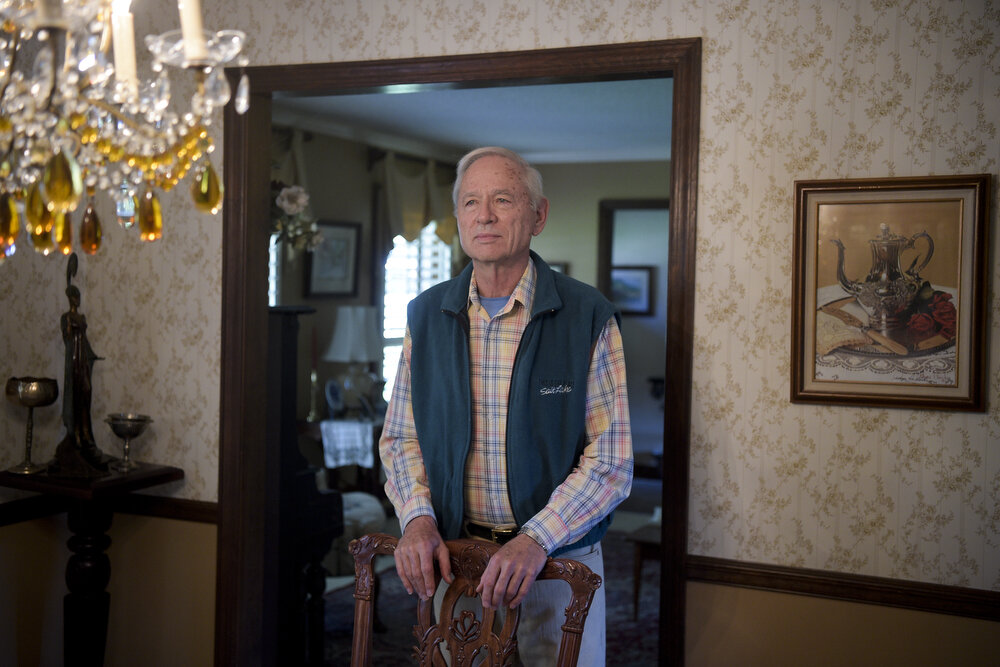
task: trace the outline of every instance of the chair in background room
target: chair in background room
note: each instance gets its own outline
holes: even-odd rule
[[[520,611],[519,607],[508,612],[499,631],[494,629],[495,610],[483,608],[478,616],[469,611],[456,612],[456,603],[462,596],[477,597],[475,590],[490,558],[500,546],[483,540],[459,539],[447,541],[454,578],[445,593],[440,619],[434,622],[433,599],[418,601],[414,651],[418,664],[426,666],[444,664],[441,649],[444,644],[450,653],[452,667],[470,666],[479,655],[483,666],[505,666],[514,664],[517,646],[516,633]],[[374,561],[376,555],[392,555],[398,543],[398,538],[385,534],[370,534],[353,541],[349,547],[355,562],[355,611],[351,667],[371,667],[373,613]],[[602,583],[601,577],[579,562],[569,559],[549,558],[537,579],[562,579],[572,588],[572,598],[565,611],[566,618],[556,667],[572,667],[577,664],[584,625],[595,593]],[[439,583],[441,574],[435,573]]]

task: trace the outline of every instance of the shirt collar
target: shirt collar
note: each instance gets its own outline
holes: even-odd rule
[[[534,299],[537,271],[533,260],[530,258],[524,272],[513,290],[512,295],[515,303],[519,303],[530,312]],[[468,301],[470,305],[480,306],[480,298],[474,270],[470,281]]]

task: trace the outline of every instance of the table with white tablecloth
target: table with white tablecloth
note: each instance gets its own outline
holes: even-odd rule
[[[333,470],[347,466],[357,466],[365,470],[367,479],[365,490],[376,495],[381,495],[381,467],[378,452],[378,440],[381,434],[382,422],[359,420],[322,420],[320,424],[325,469]]]

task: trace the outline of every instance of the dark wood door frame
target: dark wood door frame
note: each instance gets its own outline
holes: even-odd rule
[[[683,665],[688,503],[688,474],[692,363],[695,233],[701,74],[701,40],[697,38],[600,46],[394,60],[256,67],[248,69],[253,94],[249,112],[239,117],[229,104],[225,111],[221,386],[218,562],[215,660],[217,665],[268,665],[276,663],[274,630],[275,506],[275,478],[267,463],[264,415],[265,411],[267,238],[269,225],[269,139],[272,93],[280,91],[316,95],[378,88],[396,84],[473,85],[673,76],[673,91],[668,277],[666,384],[660,622],[660,664]]]

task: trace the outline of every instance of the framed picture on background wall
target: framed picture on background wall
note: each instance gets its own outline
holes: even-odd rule
[[[622,315],[651,315],[653,311],[654,266],[612,266],[610,273],[610,277],[612,301],[621,311]]]
[[[985,411],[984,369],[987,227],[991,175],[983,175],[811,181],[795,181],[795,230],[793,268],[791,401]]]
[[[356,295],[360,247],[360,223],[323,221],[317,221],[317,226],[323,237],[321,244],[312,251],[305,253],[305,297],[344,297]]]

